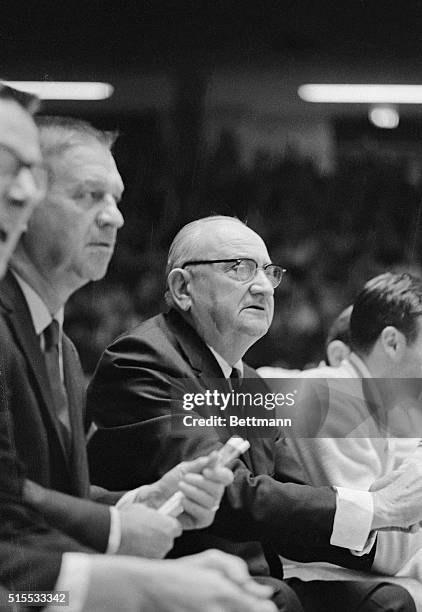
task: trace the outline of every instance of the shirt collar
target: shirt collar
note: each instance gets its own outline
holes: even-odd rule
[[[244,368],[243,363],[241,359],[234,364],[233,367],[229,365],[227,361],[209,345],[207,345],[210,350],[213,354],[219,365],[223,373],[225,378],[230,378],[233,369],[237,369],[239,372],[239,377],[243,379],[243,374]]]
[[[36,334],[39,335],[46,329],[53,319],[57,320],[61,329],[63,324],[64,312],[63,308],[53,315],[49,311],[45,303],[36,291],[18,274],[14,271],[12,271],[23,293],[29,309],[35,330]]]
[[[354,370],[358,373],[361,378],[373,378],[371,373],[362,359],[355,353],[351,352],[344,361],[346,366],[352,366]]]

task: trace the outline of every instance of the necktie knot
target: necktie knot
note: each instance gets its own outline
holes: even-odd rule
[[[60,332],[58,320],[53,319],[50,324],[46,327],[44,331],[45,349],[46,351],[50,351],[58,348],[59,344],[59,336]]]
[[[231,385],[233,389],[234,390],[239,389],[241,385],[241,379],[239,371],[237,368],[232,368],[232,370],[230,376]]]

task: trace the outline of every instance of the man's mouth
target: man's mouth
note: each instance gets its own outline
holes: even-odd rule
[[[260,305],[252,304],[254,305],[250,305],[243,308],[243,310],[247,309],[251,309],[260,311],[264,311],[266,310],[264,306]]]
[[[114,243],[112,242],[99,241],[97,242],[90,242],[88,246],[99,248],[104,248],[111,249],[114,247]]]

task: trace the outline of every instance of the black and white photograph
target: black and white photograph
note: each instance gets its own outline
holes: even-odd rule
[[[91,612],[422,612],[422,0],[92,0],[88,1],[4,0],[0,9],[0,611]]]

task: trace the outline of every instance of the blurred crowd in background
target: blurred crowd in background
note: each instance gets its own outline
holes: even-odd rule
[[[252,366],[277,365],[293,368],[312,367],[324,357],[324,337],[331,322],[344,307],[351,303],[357,292],[368,279],[386,270],[409,270],[419,275],[422,252],[421,211],[422,184],[406,157],[391,157],[366,147],[338,156],[331,173],[322,172],[311,159],[291,145],[277,155],[261,150],[247,167],[243,162],[235,131],[223,129],[213,146],[204,147],[199,141],[189,155],[178,156],[171,140],[163,138],[160,124],[154,115],[143,119],[136,130],[132,124],[123,129],[117,145],[116,158],[127,188],[122,204],[126,224],[119,233],[117,250],[106,279],[77,292],[68,306],[65,327],[78,348],[86,374],[91,374],[105,346],[120,333],[159,312],[163,305],[165,254],[172,239],[180,227],[189,220],[213,213],[234,215],[244,220],[264,238],[273,260],[288,270],[276,294],[276,310],[270,332],[253,347],[246,358]]]

